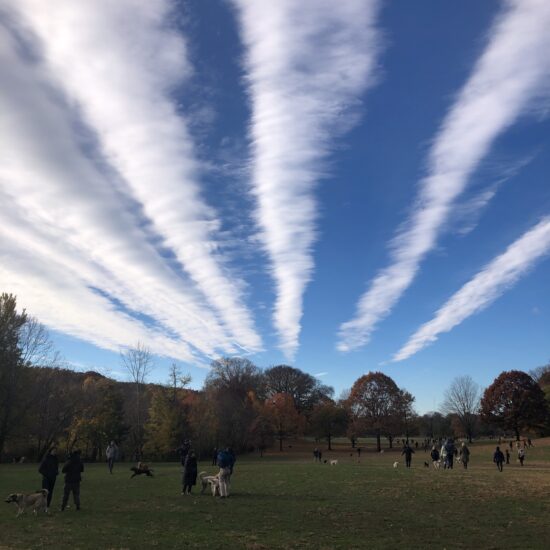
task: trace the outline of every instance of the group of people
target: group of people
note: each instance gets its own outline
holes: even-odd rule
[[[67,506],[71,492],[77,512],[80,508],[80,485],[84,468],[80,450],[74,450],[69,456],[67,461],[62,468],[62,472],[64,475],[64,487],[61,511],[64,511]],[[47,510],[50,507],[57,478],[59,474],[59,463],[57,455],[57,449],[53,446],[46,454],[39,466],[39,472],[42,476],[42,488],[48,490],[47,499]]]
[[[510,463],[510,451],[506,448],[504,453],[501,451],[500,446],[497,446],[493,455],[493,461],[496,465],[499,471],[502,472],[503,470],[504,461],[508,466]],[[517,452],[518,456],[518,460],[520,463],[521,467],[523,467],[525,458],[525,447],[518,447]]]
[[[76,510],[80,510],[80,485],[84,468],[80,450],[74,450],[69,456],[61,471],[64,475],[64,487],[61,511],[64,511],[72,494]],[[182,494],[191,494],[192,487],[196,485],[198,472],[197,456],[189,440],[185,440],[182,446],[175,450],[180,454],[182,468]],[[41,462],[38,470],[42,477],[42,488],[48,490],[47,501],[47,508],[50,508],[59,471],[59,463],[56,447],[51,447]],[[219,468],[219,483],[220,495],[223,499],[229,496],[230,482],[236,460],[235,454],[230,447],[218,451],[214,449],[215,463]],[[104,452],[110,474],[113,473],[114,465],[119,456],[119,450],[115,442],[111,441]]]
[[[322,451],[317,448],[315,448],[313,452],[314,462],[322,462]]]
[[[228,447],[220,450],[214,449],[212,457],[212,464],[219,467],[218,477],[219,481],[219,491],[221,499],[229,496],[231,478],[236,460],[235,454],[231,448]],[[180,456],[182,468],[182,495],[190,495],[193,487],[197,483],[198,469],[197,458],[189,440],[184,440],[183,444],[176,450]]]

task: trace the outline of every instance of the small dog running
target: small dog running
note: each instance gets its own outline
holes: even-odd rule
[[[133,473],[130,478],[131,479],[135,477],[136,476],[142,475],[146,475],[148,477],[154,477],[153,474],[153,469],[149,468],[150,467],[146,464],[141,462],[138,462],[137,467],[131,467],[130,470],[134,472]]]
[[[399,464],[398,460],[397,462],[396,460],[393,464],[393,468],[396,469],[398,468]]]
[[[32,509],[36,516],[39,510],[45,512],[47,511],[47,503],[48,489],[42,489],[30,494],[10,494],[5,501],[7,503],[13,503],[17,506],[18,510],[16,517],[18,517],[28,509]]]
[[[204,471],[199,472],[199,477],[202,486],[201,490],[201,494],[203,494],[210,484],[212,496],[220,496],[219,479],[219,475],[209,475]]]

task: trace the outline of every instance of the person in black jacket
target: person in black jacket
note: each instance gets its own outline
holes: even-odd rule
[[[80,457],[80,451],[76,449],[69,457],[69,459],[63,467],[62,471],[65,475],[65,481],[63,499],[61,508],[61,512],[65,510],[71,491],[73,494],[73,499],[77,510],[80,510],[80,490],[81,474],[84,470],[84,467]]]
[[[191,494],[192,486],[196,485],[197,475],[197,461],[196,456],[192,448],[188,453],[186,457],[183,470],[182,483],[183,487],[182,494]]]
[[[498,446],[497,445],[495,452],[493,456],[493,462],[496,464],[499,471],[502,472],[503,470],[504,455]]]
[[[52,447],[46,454],[41,462],[38,470],[42,477],[42,488],[48,490],[47,503],[47,510],[50,506],[57,477],[59,470],[59,466],[56,447]]]
[[[412,456],[415,452],[410,446],[408,443],[403,447],[402,454],[402,455],[406,455],[405,456],[406,467],[409,468],[411,467]]]

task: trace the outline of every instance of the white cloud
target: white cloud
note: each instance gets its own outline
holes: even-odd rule
[[[2,219],[0,245],[3,267],[0,278],[1,289],[17,293],[30,312],[53,329],[68,333],[108,349],[121,345],[129,345],[141,338],[157,353],[191,361],[196,352],[210,356],[218,352],[233,353],[237,350],[234,341],[202,299],[156,250],[128,200],[123,197],[91,158],[85,155],[75,133],[75,120],[46,73],[17,47],[11,34],[0,27],[0,112],[0,138],[2,146],[0,213]],[[149,328],[139,319],[147,315],[159,328]]]
[[[445,305],[438,310],[434,318],[420,327],[401,350],[393,358],[394,362],[405,360],[431,343],[437,340],[438,335],[449,331],[470,316],[486,308],[531,268],[537,260],[550,252],[550,217],[547,217],[509,246],[505,252],[494,259],[447,301]]]
[[[550,74],[550,3],[545,0],[518,0],[508,2],[489,33],[488,44],[475,66],[472,74],[445,118],[430,151],[427,177],[421,181],[419,195],[410,218],[393,240],[391,248],[391,264],[376,275],[359,301],[354,318],[340,326],[338,350],[349,351],[367,344],[376,325],[387,316],[414,279],[423,259],[435,245],[438,236],[451,214],[454,201],[465,189],[470,177],[490,148],[495,139],[523,113],[532,107],[532,102],[548,90]]]
[[[144,2],[136,0],[97,0],[93,2],[77,2],[67,0],[45,3],[41,0],[18,0],[11,3],[24,22],[37,37],[51,79],[57,81],[82,115],[85,123],[95,132],[101,153],[121,177],[120,187],[139,202],[152,228],[161,238],[164,245],[171,250],[239,345],[255,351],[261,349],[261,340],[254,328],[251,315],[243,302],[244,283],[232,277],[219,253],[216,235],[220,225],[215,213],[201,198],[199,190],[200,166],[197,161],[186,121],[170,97],[192,73],[183,37],[167,25],[167,17],[174,5],[168,1]]]
[[[251,2],[247,0],[233,0],[238,9],[241,33],[246,49],[245,67],[252,105],[251,135],[253,156],[252,163],[252,178],[253,192],[257,200],[256,217],[263,246],[269,257],[277,295],[274,314],[274,323],[279,335],[281,348],[290,359],[297,350],[302,312],[302,297],[313,271],[312,247],[316,237],[317,206],[314,195],[315,185],[324,174],[323,163],[333,145],[333,139],[347,129],[356,119],[354,111],[367,87],[372,83],[379,38],[374,26],[379,2],[372,0],[349,0],[342,2],[327,0],[278,0],[274,2]]]

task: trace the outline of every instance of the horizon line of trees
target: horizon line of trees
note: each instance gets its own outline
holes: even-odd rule
[[[518,440],[525,433],[542,435],[550,433],[550,363],[528,373],[516,370],[501,373],[485,391],[468,376],[458,376],[446,391],[440,411],[418,415],[414,408],[415,397],[382,372],[370,372],[362,376],[338,399],[334,399],[334,390],[311,375],[289,365],[276,365],[263,370],[246,358],[236,357],[215,359],[201,391],[188,388],[191,379],[175,363],[171,366],[168,380],[163,384],[148,382],[155,363],[149,350],[142,342],[121,353],[121,364],[129,374],[129,382],[116,381],[96,372],[78,373],[65,368],[43,325],[23,311],[18,313],[15,296],[3,293],[0,297],[0,461],[19,456],[39,460],[53,444],[65,453],[79,447],[87,460],[101,460],[108,441],[115,440],[121,449],[121,459],[140,459],[145,456],[164,460],[176,458],[175,450],[185,438],[191,439],[199,456],[206,456],[221,446],[231,446],[238,452],[257,451],[262,454],[268,448],[275,447],[282,451],[286,440],[303,435],[326,441],[329,451],[334,437],[348,437],[353,448],[358,437],[376,437],[376,450],[381,451],[383,438],[392,447],[395,438],[423,437],[433,439],[451,436],[472,440],[476,436],[513,434]]]

